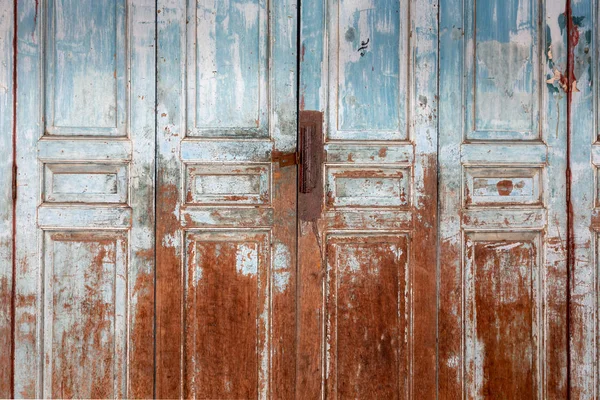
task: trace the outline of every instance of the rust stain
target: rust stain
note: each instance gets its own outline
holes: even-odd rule
[[[421,193],[417,201],[413,206],[414,217],[413,240],[414,251],[411,252],[411,271],[414,271],[412,278],[413,291],[412,304],[413,309],[418,311],[413,314],[413,337],[418,339],[413,342],[414,372],[414,382],[420,382],[413,387],[413,397],[422,399],[435,398],[436,388],[436,345],[437,335],[436,318],[437,310],[436,297],[430,294],[436,292],[436,268],[431,267],[436,265],[437,253],[437,213],[431,210],[436,210],[438,205],[437,190],[437,154],[421,154],[417,162],[421,163],[423,170],[423,177]]]
[[[509,196],[511,193],[513,189],[513,182],[510,180],[500,180],[496,185],[498,193],[501,196]]]
[[[274,243],[274,263],[273,278],[287,276],[287,284],[283,286],[276,285],[272,291],[271,356],[272,369],[271,390],[272,399],[288,399],[294,397],[294,389],[296,381],[296,352],[297,340],[296,333],[297,309],[296,292],[297,233],[296,229],[298,221],[297,214],[297,168],[292,167],[276,168],[279,177],[273,179],[273,199],[274,221],[272,230]],[[279,258],[283,254],[289,257]]]
[[[53,342],[59,347],[54,349],[55,358],[52,373],[52,397],[67,398],[78,397],[101,398],[114,397],[113,372],[114,362],[113,351],[114,337],[108,333],[110,343],[106,342],[106,334],[110,331],[111,323],[114,319],[114,303],[106,302],[100,287],[104,279],[104,263],[109,262],[114,263],[115,255],[115,242],[108,239],[100,239],[90,238],[82,240],[88,244],[89,250],[95,253],[91,263],[86,269],[85,274],[86,282],[83,297],[54,296],[54,310],[74,308],[77,317],[71,323],[68,330],[62,332],[59,343]],[[89,381],[81,380],[83,370]],[[65,236],[62,240],[74,240],[70,237]],[[70,300],[74,303],[65,303]]]
[[[378,153],[378,156],[381,158],[385,158],[387,155],[387,147],[381,147]]]
[[[332,243],[328,246],[329,264],[337,268],[331,270],[330,285],[336,285],[337,290],[329,290],[328,297],[331,329],[328,333],[332,342],[332,370],[327,373],[338,398],[399,398],[399,388],[404,386],[407,369],[406,337],[402,334],[406,328],[406,307],[404,294],[406,289],[405,272],[408,251],[405,237],[398,240],[378,238],[375,243],[356,243],[356,239],[349,239],[347,243]]]
[[[533,341],[533,297],[530,271],[535,268],[532,261],[536,259],[535,245],[530,242],[509,241],[505,242],[475,242],[472,252],[475,268],[475,314],[479,346],[484,353],[482,359],[483,365],[476,366],[483,371],[483,384],[478,395],[489,399],[500,393],[506,398],[536,398],[534,379],[535,348]]]
[[[11,344],[13,336],[11,332],[10,309],[12,293],[12,288],[10,279],[5,276],[0,279],[0,304],[3,309],[2,314],[6,315],[8,320],[4,320],[0,321],[0,366],[4,366],[0,370],[0,397],[10,397],[11,389],[11,385],[10,384],[12,372],[10,366],[12,362],[10,355]]]
[[[178,250],[168,242],[168,238],[179,234],[180,225],[178,219],[174,213],[178,206],[178,190],[176,185],[172,183],[167,183],[170,177],[175,174],[171,171],[159,169],[157,175],[157,214],[156,241],[156,331],[155,335],[156,349],[156,389],[155,398],[177,398],[181,396],[180,368],[181,354],[180,355],[182,320],[181,309],[183,288],[181,282],[181,263]]]
[[[186,357],[184,398],[258,398],[258,378],[257,374],[259,361],[257,347],[258,339],[256,326],[258,318],[259,300],[257,295],[258,279],[257,274],[244,274],[237,271],[237,260],[240,243],[220,241],[222,242],[196,242],[195,246],[201,256],[187,264],[188,274],[185,329],[186,337],[184,352]],[[202,278],[194,283],[194,269],[200,269]],[[192,249],[187,248],[188,255],[192,254]]]
[[[130,344],[129,369],[130,373],[128,397],[133,398],[153,398],[154,376],[154,334],[153,330],[154,312],[154,275],[151,273],[144,273],[137,276],[132,295],[137,298],[135,310],[135,315],[132,321]],[[142,252],[138,252],[137,256],[145,260],[149,263],[153,263],[154,255],[154,249],[149,249]]]

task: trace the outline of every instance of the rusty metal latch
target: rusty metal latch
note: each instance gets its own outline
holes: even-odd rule
[[[272,152],[272,162],[278,163],[280,168],[295,165],[299,163],[299,156],[298,152],[285,153],[277,152]]]
[[[298,185],[298,215],[301,220],[306,221],[315,221],[320,219],[323,202],[323,165],[325,158],[325,154],[323,140],[323,116],[322,112],[313,110],[302,110],[299,114],[298,148],[299,152]]]
[[[300,158],[299,162],[300,166],[299,171],[299,192],[306,194],[311,193],[316,189],[319,184],[319,177],[322,171],[322,158],[323,150],[322,127],[322,113],[315,111],[301,111],[299,121],[299,148]]]

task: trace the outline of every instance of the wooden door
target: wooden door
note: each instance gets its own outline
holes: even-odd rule
[[[437,134],[437,4],[428,0],[303,0],[302,5],[300,76],[300,141],[318,143],[309,145],[322,161],[307,168],[301,164],[298,239],[298,376],[296,382],[296,398],[436,398],[436,338]]]
[[[440,36],[439,209],[440,221],[439,254],[439,398],[566,398],[568,370],[567,354],[568,294],[567,259],[573,256],[568,250],[570,234],[567,213],[567,147],[567,95],[570,84],[566,77],[568,60],[565,3],[553,1],[505,0],[442,0],[440,11]]]
[[[16,37],[10,53],[16,63],[12,72],[13,141],[2,156],[14,161],[14,210],[11,231],[14,236],[12,269],[12,346],[2,349],[2,369],[10,376],[7,396],[38,398],[68,398],[152,397],[153,363],[154,133],[154,35],[155,7],[153,0],[21,0],[16,2],[11,27]]]
[[[295,375],[296,217],[296,168],[293,162],[288,167],[282,154],[296,152],[296,4],[290,0],[158,0],[157,136],[156,325],[156,397],[161,398],[292,398]]]

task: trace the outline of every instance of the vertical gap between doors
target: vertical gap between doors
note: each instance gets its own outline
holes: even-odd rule
[[[157,329],[157,261],[156,253],[157,245],[157,219],[158,221],[157,208],[158,178],[158,161],[159,163],[158,145],[158,70],[158,0],[155,0],[155,19],[154,30],[155,28],[154,39],[154,69],[155,76],[154,89],[154,139],[155,143],[154,174],[154,224],[154,246],[153,295],[153,383],[152,381],[153,398],[156,399],[156,384],[157,356],[156,351]]]

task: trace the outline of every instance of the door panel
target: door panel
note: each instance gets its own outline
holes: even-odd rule
[[[154,23],[155,3],[144,1],[127,2],[123,0],[83,1],[48,0],[42,2],[18,1],[16,101],[18,105],[16,121],[17,186],[15,248],[15,269],[14,396],[19,397],[119,397],[152,396],[154,198],[154,37],[149,25]]]
[[[296,166],[279,166],[278,157],[296,150],[296,10],[293,1],[239,0],[159,0],[158,29],[158,84],[157,262],[157,289],[156,396],[160,398],[291,398],[295,376]]]
[[[508,398],[564,398],[567,388],[566,298],[567,279],[566,146],[566,101],[560,79],[555,79],[555,71],[563,71],[566,64],[566,37],[561,25],[562,4],[549,1],[464,1],[444,0],[440,5],[440,123],[439,127],[440,203],[439,393],[441,398],[482,398],[501,395]]]
[[[324,148],[309,150],[322,152],[324,164],[313,190],[299,193],[299,335],[297,396],[307,398],[332,397],[430,398],[435,396],[435,336],[436,216],[436,80],[437,62],[436,3],[428,1],[312,1],[302,1],[300,108],[300,132],[322,133]]]

